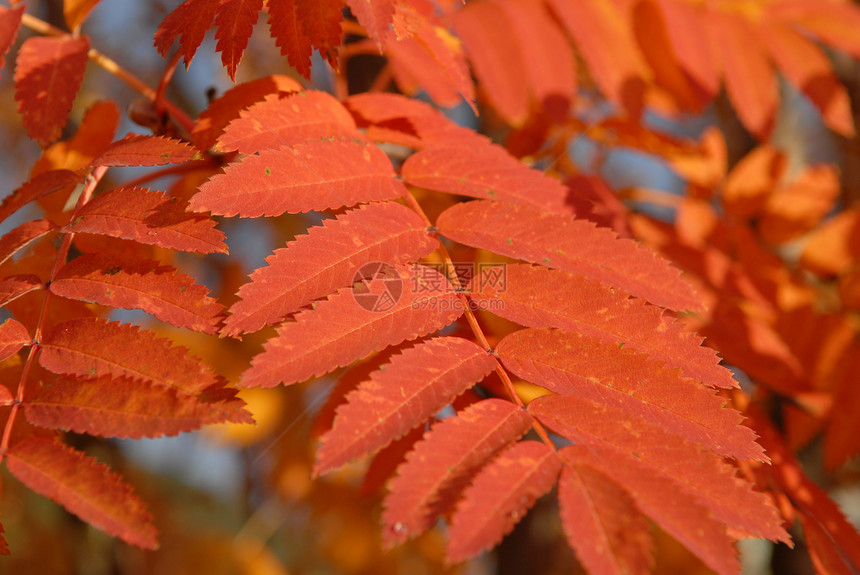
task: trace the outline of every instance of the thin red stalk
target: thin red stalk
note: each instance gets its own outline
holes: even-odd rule
[[[470,300],[465,292],[457,274],[451,257],[444,245],[440,245],[440,249],[448,270],[448,274],[452,282],[465,311],[465,316],[473,333],[482,347],[490,353],[492,349],[477,320],[471,309]],[[517,392],[509,376],[496,355],[492,354],[496,365],[495,371],[501,379],[510,399],[518,406],[525,407],[524,403]],[[555,449],[555,444],[552,442],[543,426],[535,420],[532,427],[544,443]],[[428,226],[432,226],[432,224],[415,198],[410,192],[407,196],[408,204],[424,219]]]

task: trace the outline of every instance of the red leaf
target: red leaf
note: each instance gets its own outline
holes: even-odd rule
[[[4,361],[11,357],[23,347],[32,343],[32,340],[26,327],[19,322],[11,318],[7,318],[0,326],[0,361]]]
[[[203,425],[231,421],[249,422],[250,418],[241,408],[243,401],[234,399],[230,402],[206,402],[195,396],[180,392],[176,389],[155,386],[148,382],[106,376],[84,381],[64,376],[40,389],[36,397],[26,403],[25,412],[28,421],[34,425],[102,436],[123,438],[160,437],[195,430]]]
[[[243,375],[241,387],[271,387],[279,383],[292,384],[329,372],[338,367],[347,365],[373,351],[427,334],[446,326],[463,314],[463,307],[447,279],[434,269],[416,264],[412,267],[400,266],[393,268],[383,265],[372,280],[342,289],[310,310],[301,312],[295,316],[296,321],[287,322],[279,328],[277,335],[266,343],[263,352],[255,357],[250,368]]]
[[[162,57],[166,57],[173,44],[178,40],[180,45],[180,52],[183,56],[185,65],[189,66],[198,48],[212,24],[222,0],[187,0],[166,16],[158,28],[154,36],[154,45]]]
[[[523,379],[558,393],[571,394],[607,405],[660,427],[667,433],[676,434],[707,447],[722,455],[747,460],[767,461],[761,447],[755,443],[755,434],[747,427],[741,425],[742,418],[736,411],[723,407],[725,400],[697,382],[680,377],[678,370],[668,369],[660,362],[651,361],[644,354],[579,334],[543,329],[524,329],[506,336],[497,346],[497,351],[506,367]]]
[[[227,167],[224,173],[215,176],[199,188],[199,192],[191,198],[190,204],[193,211],[209,211],[216,215],[249,217],[276,216],[286,213],[298,213],[348,207],[358,203],[394,199],[406,195],[407,191],[402,182],[397,180],[389,158],[375,145],[356,140],[323,140],[263,151]]]
[[[785,341],[765,319],[749,313],[738,307],[720,302],[713,311],[712,322],[701,329],[702,334],[706,336],[711,345],[717,348],[731,365],[743,365],[746,372],[751,378],[766,384],[773,389],[789,396],[809,389],[810,384],[806,371],[801,362]]]
[[[484,199],[495,199],[517,203],[530,204],[556,212],[570,211],[566,205],[567,189],[561,182],[527,166],[509,154],[503,148],[490,144],[479,146],[472,144],[428,148],[409,157],[402,167],[402,178],[409,184],[438,191]]]
[[[176,250],[204,253],[227,253],[227,247],[224,243],[224,234],[215,228],[215,222],[207,216],[185,212],[186,203],[178,198],[164,196],[161,192],[138,188],[117,188],[95,197],[80,209],[77,217],[62,230],[69,232],[81,232],[107,235]]]
[[[466,489],[454,515],[451,520],[446,558],[451,563],[467,560],[500,542],[512,529],[541,496],[548,492],[555,485],[561,466],[561,461],[551,447],[535,441],[522,441],[505,451],[481,470],[470,487]]]
[[[347,396],[347,402],[338,408],[333,428],[321,438],[322,446],[317,453],[314,475],[321,475],[338,468],[352,460],[374,453],[425,421],[470,387],[481,380],[494,369],[496,362],[486,351],[471,341],[452,337],[440,337],[426,341],[404,351],[380,369]]]
[[[491,104],[505,120],[513,125],[520,125],[527,119],[529,99],[527,84],[522,80],[526,75],[526,64],[517,44],[510,41],[515,35],[510,23],[499,3],[489,2],[468,3],[464,9],[455,13],[452,18],[456,32],[462,41],[477,78]]]
[[[22,4],[14,8],[9,8],[4,6],[0,7],[0,71],[5,67],[5,55],[14,43],[21,25],[22,16],[25,10],[25,5]]]
[[[811,41],[791,28],[774,23],[758,26],[759,35],[770,56],[783,74],[797,89],[801,90],[820,111],[824,122],[830,128],[848,138],[852,138],[855,132],[848,93],[845,87],[836,76],[826,55]]]
[[[761,141],[766,140],[773,128],[774,117],[778,103],[778,86],[774,72],[760,43],[758,33],[745,19],[713,8],[708,13],[708,27],[713,45],[720,47],[714,56],[720,64],[728,95],[744,126]]]
[[[90,12],[101,0],[64,0],[63,6],[64,18],[70,31],[78,29]]]
[[[31,179],[5,198],[0,206],[0,222],[4,221],[15,212],[29,203],[71,185],[77,184],[81,179],[77,174],[68,170],[52,170],[40,174]]]
[[[19,274],[8,276],[0,280],[0,308],[14,300],[30,292],[45,288],[44,284],[39,277],[33,274]]]
[[[436,103],[445,106],[456,106],[463,97],[477,114],[474,104],[474,87],[465,54],[460,43],[434,15],[430,10],[425,11],[410,4],[400,3],[397,7],[397,13],[394,17],[394,34],[386,37],[385,48],[394,77],[403,92],[412,94],[423,88]],[[408,33],[404,31],[398,32],[398,22],[407,23]]]
[[[89,42],[86,36],[39,37],[28,38],[21,47],[17,58],[15,76],[15,100],[19,102],[18,111],[23,115],[23,122],[29,137],[38,140],[43,147],[57,139],[67,119],[83,79],[88,58]]]
[[[217,40],[216,51],[221,52],[222,63],[226,68],[231,80],[235,81],[235,73],[263,5],[263,0],[222,0],[215,18],[215,25],[217,29],[215,36]]]
[[[93,377],[108,375],[146,381],[176,389],[186,393],[199,393],[217,382],[217,378],[207,366],[188,354],[186,348],[173,346],[169,340],[157,337],[153,332],[142,330],[135,326],[93,318],[82,318],[59,323],[43,340],[39,360],[41,365],[54,373]]]
[[[649,72],[632,36],[632,28],[625,10],[610,0],[583,0],[573,3],[562,0],[549,0],[550,6],[574,41],[579,52],[587,64],[591,75],[605,96],[611,101],[623,107],[634,117],[638,117],[642,109],[644,92],[646,87],[644,79]]]
[[[745,535],[789,542],[789,536],[781,526],[781,519],[767,496],[751,489],[751,484],[736,475],[736,469],[714,453],[697,446],[645,419],[618,409],[608,403],[574,395],[549,395],[537,398],[527,406],[530,413],[556,432],[579,445],[590,466],[610,476],[634,495],[637,505],[648,515],[654,517],[652,510],[643,505],[636,492],[646,485],[660,493],[661,505],[666,503],[666,493],[690,495],[709,511],[713,518],[722,523],[721,531],[728,525]],[[597,466],[597,460],[605,463]]]
[[[195,284],[192,278],[176,272],[175,268],[161,265],[154,261],[133,261],[121,256],[105,253],[101,254],[86,254],[74,259],[61,268],[50,285],[50,291],[59,296],[126,309],[140,309],[172,325],[211,334],[217,333],[224,307],[208,295],[206,288]]]
[[[401,438],[393,442],[378,452],[369,463],[367,471],[361,484],[359,492],[363,495],[371,495],[376,493],[384,487],[387,482],[394,474],[398,466],[403,463],[407,453],[412,450],[416,442],[424,436],[425,430],[423,425],[415,428]],[[10,394],[9,400],[13,399]]]
[[[0,238],[0,264],[4,263],[17,252],[36,240],[57,229],[57,227],[49,220],[45,219],[28,221],[22,224],[7,233]]]
[[[240,112],[254,104],[263,101],[267,95],[274,94],[281,98],[291,92],[296,92],[303,89],[300,83],[287,76],[279,75],[270,75],[237,85],[209,104],[208,108],[198,116],[192,134],[195,146],[201,150],[206,150],[215,145],[217,140],[223,133],[225,127],[232,121],[240,117]]]
[[[511,25],[516,45],[527,65],[525,67],[525,79],[534,99],[543,112],[547,113],[554,119],[561,122],[565,120],[576,90],[576,62],[571,46],[553,19],[549,16],[543,3],[529,0],[508,0],[499,4]]]
[[[398,0],[345,0],[348,6],[359,22],[365,29],[371,39],[375,40],[380,51],[382,53],[384,39],[391,33],[390,27],[395,11],[395,5]]]
[[[341,43],[341,33],[340,24],[343,20],[344,0],[296,0],[296,17],[301,24],[305,34],[312,44],[333,68],[337,68],[337,50]]]
[[[686,2],[674,0],[652,0],[658,4],[665,22],[665,28],[674,49],[674,55],[688,77],[704,92],[706,99],[716,95],[720,86],[720,74],[709,47],[709,43],[702,40],[707,38],[707,20],[703,11]]]
[[[123,139],[113,143],[109,146],[96,158],[92,161],[91,166],[152,166],[184,163],[189,161],[202,159],[202,155],[189,145],[183,141],[165,137],[130,134]]]
[[[310,42],[329,63],[332,67],[337,68],[337,49],[341,43],[341,24],[343,17],[344,0],[296,0],[296,17],[303,29],[305,35]]]
[[[222,151],[238,150],[241,154],[252,154],[264,149],[272,149],[303,142],[307,140],[338,137],[360,137],[352,117],[339,101],[325,92],[307,91],[280,97],[271,95],[239,113],[239,119],[232,121],[225,129],[216,148]]]
[[[365,93],[351,96],[345,103],[362,126],[367,128],[367,137],[375,141],[389,142],[416,148],[422,148],[433,145],[457,144],[466,145],[474,142],[476,146],[484,146],[489,140],[475,131],[458,125],[444,116],[440,111],[423,102],[400,95],[385,93]]]
[[[611,230],[596,227],[590,222],[577,220],[565,215],[545,212],[530,206],[481,201],[473,201],[452,206],[438,217],[437,223],[440,233],[457,242],[585,276],[625,290],[659,305],[675,309],[700,309],[701,304],[690,286],[678,277],[680,273],[660,257],[630,240],[618,238]]]
[[[426,234],[424,221],[413,210],[392,202],[370,204],[323,222],[323,226],[312,227],[307,235],[298,236],[296,240],[267,258],[267,267],[257,269],[250,277],[251,281],[240,288],[237,295],[241,298],[231,309],[222,334],[232,336],[245,332],[253,332],[268,324],[276,323],[313,301],[351,284],[365,264],[382,261],[398,264],[416,260],[438,248],[438,241]]]
[[[838,2],[821,2],[806,0],[785,0],[774,5],[765,4],[766,11],[764,21],[777,20],[788,24],[792,29],[800,26],[824,43],[856,58],[860,58],[860,39],[856,33],[860,23],[860,12],[853,4]]]
[[[715,517],[706,505],[684,490],[674,481],[663,476],[645,472],[640,467],[632,465],[628,457],[606,450],[595,451],[584,445],[575,445],[562,448],[559,454],[566,464],[593,470],[611,479],[626,490],[638,508],[665,532],[674,538],[701,559],[707,567],[722,575],[736,575],[740,569],[734,542],[727,532],[725,523]],[[685,457],[679,453],[676,457]]]
[[[297,0],[268,0],[269,24],[272,37],[276,39],[276,44],[280,49],[282,55],[286,55],[290,64],[305,78],[310,79],[311,65],[311,58],[313,51],[311,41],[306,35],[297,15]]]
[[[825,562],[833,568],[835,573],[844,572],[854,573],[860,570],[860,536],[855,525],[848,521],[839,507],[827,493],[808,477],[790,449],[785,445],[776,429],[757,409],[747,410],[751,424],[761,437],[760,441],[771,456],[773,465],[759,470],[764,476],[763,481],[774,486],[774,490],[786,494],[803,521],[804,527],[812,526],[812,533],[805,533],[809,545],[817,545],[809,550],[816,562]]]
[[[131,544],[147,549],[157,549],[157,532],[143,503],[119,475],[109,471],[108,467],[76,450],[51,440],[39,438],[30,438],[13,445],[7,453],[7,467],[12,474],[29,488],[61,505],[84,521]]]
[[[558,496],[561,520],[567,539],[588,572],[612,575],[645,575],[651,572],[654,565],[652,540],[649,532],[650,526],[629,494],[609,476],[588,467],[568,463],[562,470],[558,488]]]
[[[528,430],[532,422],[529,414],[509,401],[488,398],[435,425],[406,457],[406,462],[398,468],[396,477],[390,482],[383,515],[384,535],[389,544],[404,542],[409,537],[417,535],[431,527],[437,515],[448,509],[484,462]]]
[[[10,550],[8,546],[8,543],[2,533],[6,532],[5,531],[1,524],[0,526],[0,555],[10,555]],[[0,64],[2,64],[2,61],[0,61]]]
[[[718,388],[735,388],[737,384],[729,370],[719,365],[720,359],[712,349],[701,345],[701,338],[685,330],[682,324],[663,314],[662,310],[599,282],[562,271],[522,264],[506,264],[502,276],[495,275],[502,268],[491,266],[473,279],[469,290],[471,299],[486,302],[481,309],[491,310],[494,314],[528,327],[552,327],[578,333],[641,352],[672,367],[682,368],[684,377],[689,377]],[[559,294],[570,294],[571,297],[559,298]]]

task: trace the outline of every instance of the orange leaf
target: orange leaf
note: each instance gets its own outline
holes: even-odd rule
[[[521,441],[502,453],[485,466],[466,490],[451,520],[446,558],[451,564],[477,556],[481,551],[498,543],[521,520],[537,499],[552,489],[556,482],[562,463],[552,448],[535,441]]]
[[[650,525],[639,510],[631,496],[609,476],[585,466],[568,463],[562,470],[558,488],[559,509],[563,527],[568,540],[580,560],[589,572],[611,575],[647,575],[654,568],[653,545],[649,531]]]
[[[814,228],[832,209],[839,197],[840,185],[837,169],[829,164],[809,168],[803,171],[792,184],[778,188],[768,197],[759,224],[759,230],[764,240],[773,244],[779,244],[793,239]]]
[[[366,93],[352,96],[345,102],[363,128],[367,127],[367,137],[375,141],[389,142],[416,148],[440,144],[452,144],[467,145],[474,142],[479,147],[488,142],[487,138],[471,130],[458,125],[446,117],[438,110],[423,102],[400,95],[381,93]]]
[[[5,197],[0,208],[0,222],[4,221],[11,215],[29,203],[52,193],[63,189],[80,182],[81,178],[73,172],[68,170],[52,170],[40,174],[25,183],[11,194]]]
[[[710,99],[719,92],[720,78],[718,66],[715,62],[708,42],[706,42],[708,21],[703,11],[684,1],[674,0],[650,0],[658,4],[665,23],[666,31],[673,47],[674,55],[688,77],[705,99]]]
[[[802,266],[821,276],[839,275],[848,271],[860,257],[860,210],[848,208],[844,210],[825,222],[811,234],[808,242],[805,246],[800,261]]]
[[[195,146],[201,150],[206,150],[214,146],[228,124],[232,121],[240,117],[240,112],[261,101],[268,95],[274,94],[281,98],[289,93],[302,90],[302,85],[288,76],[278,75],[270,75],[237,85],[209,104],[208,108],[198,116],[192,134]]]
[[[623,10],[610,0],[583,0],[573,3],[562,0],[549,0],[549,5],[573,39],[578,50],[587,64],[592,76],[603,93],[610,101],[622,107],[635,119],[642,111],[644,91],[649,72],[631,34],[632,27]]]
[[[406,462],[397,468],[397,476],[390,482],[383,515],[384,535],[389,544],[403,542],[409,537],[417,535],[431,527],[437,515],[448,509],[484,463],[500,450],[526,432],[532,421],[528,413],[510,402],[498,399],[488,399],[468,407],[453,417],[445,419],[435,425],[406,457]]]
[[[163,19],[154,36],[154,44],[160,55],[166,57],[173,44],[178,40],[180,47],[180,52],[183,56],[186,68],[189,66],[206,33],[211,26],[221,3],[221,0],[186,0]]]
[[[33,274],[15,274],[17,275],[8,276],[0,280],[0,307],[3,307],[12,301],[30,292],[45,288],[44,284],[39,277]]]
[[[311,70],[311,58],[313,51],[313,46],[310,39],[306,35],[297,14],[297,0],[269,0],[267,4],[269,13],[269,23],[271,34],[280,50],[282,55],[286,55],[290,64],[303,76],[309,79]]]
[[[389,35],[385,44],[385,50],[395,79],[402,92],[414,94],[420,89],[424,89],[433,101],[443,106],[456,106],[463,98],[474,109],[474,88],[466,59],[459,40],[453,36],[443,27],[433,22],[429,22],[422,17],[417,17],[420,23],[417,30],[405,38]]]
[[[390,362],[375,372],[346,397],[347,402],[338,408],[333,428],[321,437],[322,446],[317,453],[314,475],[321,475],[344,465],[350,461],[375,452],[424,422],[471,386],[480,381],[493,370],[496,364],[487,351],[467,340],[451,337],[439,337],[425,341],[394,356]]]
[[[16,7],[10,8],[0,5],[0,71],[5,67],[5,55],[14,43],[21,25],[22,16],[25,10],[25,5],[22,4]]]
[[[530,204],[558,212],[567,211],[566,201],[568,190],[559,181],[525,165],[499,146],[487,143],[481,146],[473,145],[452,145],[441,147],[431,147],[410,156],[403,165],[401,171],[404,181],[409,184],[438,191],[484,199],[495,199],[517,203]]]
[[[756,29],[744,18],[716,9],[710,9],[707,16],[712,45],[716,51],[715,56],[719,62],[729,97],[743,124],[757,139],[766,141],[773,128],[778,99],[778,87],[774,71],[760,42]]]
[[[758,27],[760,36],[771,57],[785,76],[797,89],[801,90],[820,111],[825,124],[830,128],[848,138],[852,138],[855,132],[848,92],[834,72],[827,57],[820,48],[801,34],[786,26],[774,23]]]
[[[612,231],[566,215],[541,211],[529,205],[481,201],[473,201],[454,205],[437,218],[437,227],[444,236],[463,244],[488,250],[504,255],[582,275],[625,290],[654,303],[674,309],[699,309],[701,305],[690,286],[679,278],[679,272],[670,266],[668,262],[630,240],[618,238]]]
[[[131,544],[147,549],[157,549],[157,532],[143,503],[119,475],[113,473],[104,465],[78,451],[48,439],[30,438],[13,445],[7,453],[7,466],[11,474],[31,489],[60,504],[84,521]]]
[[[382,52],[383,42],[387,36],[391,33],[390,27],[395,12],[396,0],[345,0],[348,6],[360,24],[364,27],[368,34],[368,36],[376,42],[380,52]]]
[[[84,380],[64,376],[41,388],[35,397],[26,403],[24,412],[29,422],[37,426],[59,429],[69,429],[77,433],[85,433],[107,437],[132,438],[170,436],[197,429],[203,425],[231,421],[251,422],[249,414],[241,409],[244,402],[236,400],[209,402],[197,396],[181,393],[177,389],[160,387],[149,382],[105,376],[99,378]]]
[[[585,336],[553,330],[531,328],[509,334],[497,346],[497,351],[505,366],[521,378],[557,393],[570,394],[621,410],[626,414],[661,427],[666,434],[676,434],[707,447],[721,455],[740,459],[767,461],[750,428],[741,425],[742,418],[735,410],[723,407],[725,400],[697,382],[679,377],[678,371],[666,368],[661,362],[651,361],[643,354]]]
[[[30,138],[39,140],[40,145],[45,146],[58,138],[67,119],[83,79],[88,58],[89,42],[87,36],[31,37],[24,42],[17,57],[15,76],[15,99],[19,102],[18,111],[22,114],[24,125]]]
[[[240,288],[237,295],[241,298],[230,310],[231,314],[225,322],[223,334],[232,336],[240,333],[257,331],[265,325],[277,323],[307,304],[363,277],[363,266],[381,261],[398,264],[419,259],[438,247],[438,241],[430,237],[424,230],[424,222],[413,210],[392,202],[370,204],[344,214],[333,220],[326,220],[321,227],[311,227],[308,232],[267,258],[268,266],[257,269],[250,277],[251,281]]]
[[[529,96],[527,86],[522,80],[526,75],[526,64],[523,59],[523,55],[511,38],[515,37],[509,19],[498,3],[490,2],[477,2],[467,4],[465,8],[451,15],[458,36],[463,42],[467,54],[484,93],[498,113],[513,126],[523,125],[528,115]]]
[[[41,365],[54,373],[93,377],[108,375],[115,377],[127,377],[177,389],[182,392],[196,394],[217,383],[217,378],[210,368],[191,355],[182,347],[174,347],[169,340],[155,336],[153,332],[139,329],[135,326],[93,318],[83,318],[66,321],[59,324],[43,339],[39,360]]]
[[[830,496],[809,478],[790,450],[786,447],[775,429],[756,408],[748,411],[751,423],[761,437],[760,441],[772,458],[773,465],[759,470],[765,474],[764,480],[775,485],[775,491],[785,493],[805,526],[811,527],[811,535],[807,533],[807,543],[816,547],[809,550],[816,563],[828,566],[836,573],[846,572],[854,573],[860,570],[860,537],[855,526],[850,523]]]
[[[719,365],[719,358],[712,349],[702,346],[700,338],[685,330],[682,324],[663,314],[659,308],[645,304],[642,300],[629,298],[623,291],[612,288],[602,283],[562,271],[521,264],[507,264],[502,281],[492,275],[500,269],[491,267],[473,279],[470,288],[470,298],[486,302],[485,308],[500,316],[528,327],[552,327],[578,333],[641,352],[672,367],[681,368],[684,377],[689,377],[718,388],[738,387],[730,371]],[[559,298],[559,294],[569,294],[570,297]]]
[[[341,23],[343,16],[344,0],[295,0],[296,17],[309,41],[329,63],[333,68],[337,68],[337,49],[341,43]]]
[[[765,18],[784,22],[793,28],[799,25],[824,43],[849,54],[856,58],[860,58],[860,39],[856,32],[860,26],[860,12],[855,5],[848,2],[807,0],[786,0],[776,3],[764,3],[767,11]]]
[[[49,220],[45,219],[28,221],[22,224],[7,233],[0,238],[0,264],[4,263],[17,252],[38,239],[57,229],[57,227]]]
[[[373,144],[354,139],[311,141],[286,147],[262,150],[259,155],[247,156],[240,162],[229,165],[223,174],[216,175],[200,187],[198,193],[191,198],[190,205],[193,211],[209,211],[216,215],[249,217],[272,216],[353,206],[358,203],[399,198],[406,194],[406,187],[397,179],[388,156]]]
[[[175,268],[152,261],[137,261],[107,253],[84,254],[72,260],[60,269],[50,285],[50,292],[63,297],[126,309],[140,309],[172,325],[211,334],[217,333],[224,307],[208,295],[205,287],[194,284],[192,278],[176,272]]]
[[[98,4],[100,0],[63,0],[63,7],[64,17],[69,30],[75,31],[83,22],[86,18],[91,10]]]
[[[184,163],[189,161],[202,159],[202,155],[186,143],[180,140],[159,136],[153,136],[129,134],[125,138],[110,145],[96,158],[90,164],[94,166],[152,166]]]
[[[786,156],[769,145],[763,145],[758,147],[744,157],[734,168],[726,179],[723,191],[723,202],[724,208],[728,213],[747,219],[757,216],[767,201],[769,196],[782,177],[786,167]]]
[[[420,265],[391,267],[383,264],[375,276],[350,288],[344,288],[309,310],[298,313],[293,321],[282,324],[277,335],[265,344],[264,351],[253,359],[251,368],[242,375],[241,387],[271,387],[280,383],[288,385],[319,376],[361,358],[374,351],[428,334],[448,325],[463,314],[463,306],[447,279],[434,269]]]
[[[751,489],[752,485],[736,476],[736,470],[711,451],[704,450],[668,433],[661,427],[605,404],[574,395],[550,395],[538,398],[529,404],[528,410],[544,424],[578,445],[567,449],[576,452],[576,463],[586,465],[610,476],[630,493],[639,508],[673,536],[704,560],[709,567],[721,573],[736,573],[737,562],[725,531],[727,525],[747,536],[764,537],[785,542],[791,540],[781,526],[781,520],[767,496]],[[665,493],[673,493],[671,505],[667,505]],[[709,514],[713,519],[703,521]]]
[[[216,51],[221,52],[222,63],[227,69],[228,74],[234,82],[237,67],[241,59],[261,10],[263,6],[263,0],[221,0],[215,20],[216,31],[215,36],[217,40]]]
[[[174,197],[167,197],[160,192],[139,188],[117,188],[95,197],[78,211],[78,216],[63,229],[69,232],[101,234],[181,251],[204,253],[227,253],[227,247],[224,243],[224,234],[215,228],[215,222],[207,216],[185,212],[186,203]]]
[[[32,343],[32,340],[26,327],[19,322],[11,318],[7,318],[0,326],[0,361],[4,361],[11,357],[23,347]]]
[[[252,154],[264,149],[273,149],[302,142],[313,139],[343,137],[360,137],[351,115],[335,98],[325,92],[315,91],[306,91],[281,97],[274,95],[270,95],[239,113],[239,118],[233,121],[226,127],[217,147],[218,151],[228,151],[237,150],[243,154]]]

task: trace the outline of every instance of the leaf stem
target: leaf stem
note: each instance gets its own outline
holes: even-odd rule
[[[6,422],[0,446],[0,462],[4,459],[7,453],[12,432],[20,407],[23,403],[28,379],[37,354],[41,346],[42,336],[48,314],[48,310],[53,294],[47,289],[42,304],[32,343],[18,383],[15,399]],[[76,217],[79,211],[90,199],[95,189],[107,170],[106,166],[100,166],[87,176],[84,188],[78,200],[70,221]],[[66,233],[57,254],[50,277],[49,283],[53,281],[66,261],[75,233]]]
[[[440,250],[448,270],[448,274],[456,290],[465,311],[465,316],[470,327],[478,342],[487,352],[491,352],[492,348],[474,314],[471,309],[470,300],[464,290],[465,286],[461,284],[452,259],[445,246],[440,243]],[[508,374],[495,354],[492,355],[496,365],[495,371],[502,381],[511,401],[523,409],[525,405],[519,396]],[[532,427],[544,443],[555,449],[555,445],[542,425],[534,419]],[[424,219],[428,226],[433,225],[413,195],[409,193],[406,198],[410,206]]]

